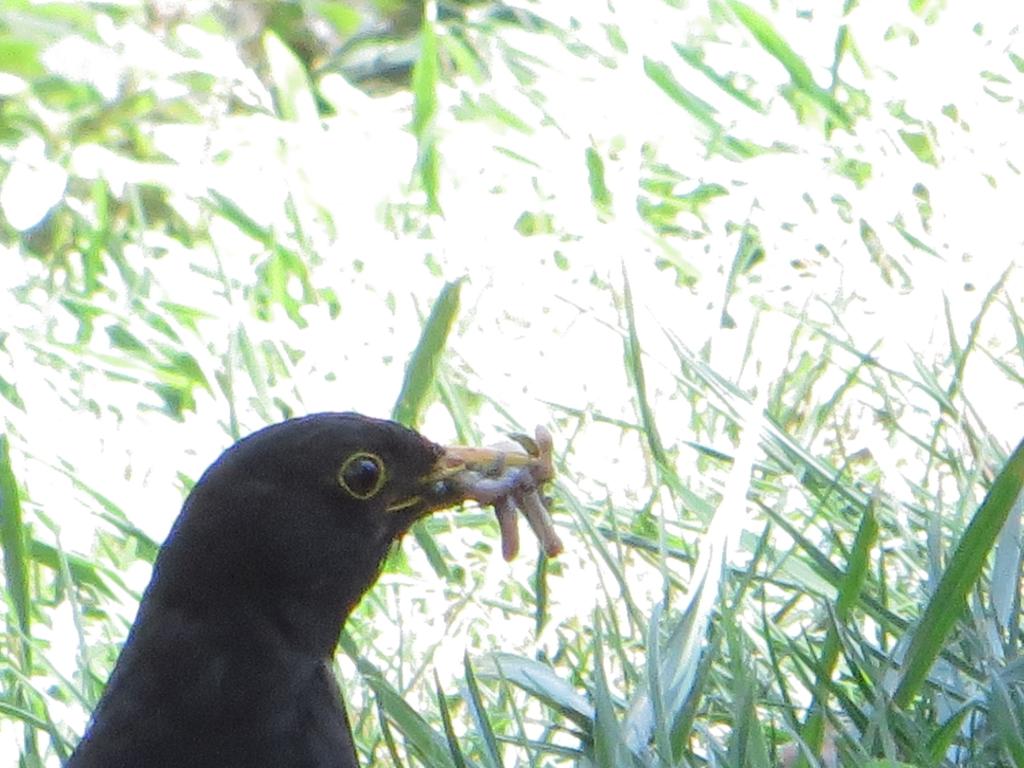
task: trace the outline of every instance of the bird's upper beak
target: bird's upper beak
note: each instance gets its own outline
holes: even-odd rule
[[[517,469],[526,468],[539,470],[542,476],[535,479],[546,480],[552,476],[550,465],[550,454],[541,454],[532,441],[528,447],[518,443],[497,447],[447,446],[433,469],[432,477],[436,480],[461,476],[468,472],[485,477],[497,478]],[[526,452],[532,448],[534,453]]]

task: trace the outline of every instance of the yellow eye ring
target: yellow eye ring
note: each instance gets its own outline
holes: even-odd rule
[[[366,452],[358,452],[348,457],[339,470],[337,476],[338,484],[353,497],[360,500],[367,500],[377,495],[385,483],[386,475],[384,464],[380,457],[374,454]]]

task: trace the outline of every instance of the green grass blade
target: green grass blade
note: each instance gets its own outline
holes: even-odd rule
[[[84,557],[59,551],[52,545],[33,539],[29,544],[30,559],[34,562],[44,566],[56,572],[62,569],[62,559],[66,561],[68,576],[72,584],[90,587],[110,599],[114,599],[114,593],[107,581],[109,577],[96,563]]]
[[[14,648],[20,677],[27,678],[31,677],[32,657],[30,645],[31,633],[31,607],[32,603],[29,580],[28,537],[24,523],[17,481],[11,463],[9,441],[6,434],[0,434],[0,548],[4,561],[5,591],[14,614],[8,613],[7,630],[10,645]],[[25,720],[24,745],[25,758],[31,761],[40,761],[36,740],[35,727]],[[20,707],[28,707],[24,692],[19,685],[13,702]]]
[[[905,658],[902,676],[894,694],[894,702],[901,707],[908,707],[920,689],[954,624],[962,614],[969,594],[976,584],[997,538],[1024,485],[1024,440],[1017,447],[995,480],[986,497],[965,530],[914,632]]]
[[[24,403],[14,384],[8,381],[2,376],[0,376],[0,397],[2,397],[18,410],[25,411]],[[0,337],[0,348],[2,348],[2,337]]]
[[[480,692],[468,653],[464,657],[464,671],[466,684],[465,701],[473,722],[484,747],[484,757],[489,768],[503,768],[503,762],[499,746]]]
[[[503,652],[493,652],[476,660],[476,676],[489,680],[505,680],[541,700],[549,707],[582,727],[589,729],[594,719],[594,708],[589,700],[569,683],[561,678],[549,667],[534,659]]]
[[[664,690],[661,673],[662,663],[659,632],[662,615],[662,605],[655,604],[646,638],[647,650],[647,662],[646,666],[647,682],[647,695],[651,704],[652,724],[654,743],[658,753],[665,759],[669,759],[672,755],[671,737],[669,720],[665,712]]]
[[[445,284],[436,300],[426,321],[417,344],[407,364],[401,390],[392,412],[392,418],[400,423],[415,428],[434,388],[437,377],[437,370],[453,325],[458,315],[460,302],[460,290],[465,279],[461,278]]]
[[[536,753],[528,735],[523,713],[517,706],[511,706],[512,719],[515,725],[515,732],[506,737],[509,741],[518,745],[528,752],[528,768],[538,768]],[[502,692],[502,697],[509,701],[513,701],[510,682],[504,677],[502,668],[497,664],[496,671],[496,676]]]
[[[438,42],[433,23],[429,18],[425,18],[420,29],[420,51],[412,72],[412,89],[414,98],[412,128],[418,148],[417,172],[426,195],[428,213],[442,214],[439,198],[440,157],[437,146],[437,138],[434,126],[438,105],[437,91],[439,76]]]
[[[664,64],[645,57],[644,64],[645,72],[652,82],[656,85],[677,104],[688,112],[701,123],[716,132],[722,132],[723,128],[715,116],[717,112],[712,105],[698,97],[683,86],[676,78],[668,66]]]
[[[47,731],[53,726],[47,720],[24,708],[14,705],[0,699],[0,716],[24,723],[25,725],[40,731]]]
[[[133,539],[136,545],[139,556],[149,562],[154,561],[160,545],[143,531],[131,522],[129,517],[123,509],[114,503],[111,499],[82,481],[71,467],[63,464],[54,468],[65,475],[75,488],[84,493],[96,502],[102,509],[95,514],[109,524],[123,537]]]
[[[852,125],[852,120],[842,105],[826,90],[817,85],[807,64],[781,36],[767,18],[738,0],[728,0],[729,7],[762,47],[785,68],[795,86],[810,98],[824,107],[833,119],[843,127],[849,129]]]
[[[1013,765],[1017,768],[1024,768],[1024,710],[1020,705],[1019,697],[1013,696],[1005,683],[997,673],[991,679],[992,688],[989,698],[989,709],[995,732],[1003,746],[1003,753],[1009,755]]]
[[[387,749],[390,760],[389,764],[395,766],[395,768],[404,768],[404,763],[398,753],[398,748],[386,713],[383,707],[381,700],[377,698],[375,707],[380,725],[385,745]]]
[[[728,94],[752,110],[765,115],[767,111],[764,105],[737,87],[731,79],[721,75],[705,63],[703,51],[699,48],[684,46],[674,42],[673,47],[683,60]]]
[[[539,636],[549,617],[549,599],[547,578],[548,572],[548,559],[542,551],[538,556],[533,578],[535,599],[534,612],[534,633]]]
[[[452,722],[451,715],[441,684],[440,679],[435,668],[434,677],[436,695],[445,735],[452,760],[456,768],[467,768],[466,760],[459,746]]]
[[[585,158],[588,175],[588,182],[591,194],[591,201],[600,219],[605,219],[611,214],[613,201],[612,194],[606,184],[605,169],[603,159],[595,147],[587,147],[585,151]]]
[[[835,608],[836,622],[840,624],[848,619],[852,610],[858,603],[869,573],[871,552],[878,535],[879,528],[873,504],[864,513],[849,557],[845,575],[840,583]],[[813,753],[819,754],[824,741],[825,731],[825,714],[828,710],[828,696],[830,684],[841,649],[840,639],[835,625],[830,625],[815,672],[816,678],[812,711],[801,733],[801,738]],[[801,760],[801,764],[806,765],[806,761]]]
[[[668,66],[663,63],[644,57],[644,70],[649,79],[663,91],[666,95],[708,129],[712,138],[712,145],[719,141],[734,156],[741,159],[748,159],[760,154],[763,150],[752,143],[727,135],[723,127],[716,117],[717,112],[713,106],[698,97],[683,86],[674,76]]]
[[[445,284],[435,302],[425,323],[418,342],[407,364],[401,390],[392,412],[392,418],[397,422],[415,428],[437,382],[438,368],[452,328],[459,311],[460,290],[463,282],[462,278]],[[447,578],[449,572],[447,561],[432,538],[427,535],[423,526],[417,523],[412,530],[413,536],[423,549],[436,573],[443,578]]]
[[[659,433],[654,414],[648,395],[642,357],[643,353],[640,345],[631,290],[628,276],[623,270],[623,300],[628,332],[625,351],[626,363],[635,390],[643,434],[646,440],[660,477],[673,488],[683,485],[675,473],[672,462],[665,449]]]
[[[753,666],[743,645],[741,632],[735,621],[735,616],[731,610],[724,612],[721,623],[727,643],[730,661],[732,684],[731,696],[733,713],[732,729],[729,739],[727,765],[755,768],[769,768],[771,763],[764,731],[758,718],[757,705],[758,681],[752,672]]]
[[[959,735],[965,720],[974,710],[973,703],[962,707],[947,719],[935,733],[929,738],[925,748],[928,764],[939,765],[945,759],[947,752]]]
[[[595,704],[595,717],[592,730],[594,757],[597,768],[625,768],[634,764],[616,713],[612,695],[606,675],[604,658],[605,634],[602,630],[600,615],[595,620],[593,686],[592,694]]]
[[[560,677],[548,666],[538,661],[504,652],[496,652],[477,660],[476,674],[484,679],[505,680],[520,688],[583,728],[590,729],[595,715],[594,708],[587,698],[583,696],[568,682]]]
[[[23,519],[17,480],[12,468],[8,437],[0,433],[0,547],[2,547],[5,577],[5,588],[13,610],[13,616],[8,615],[8,631],[12,638],[30,637],[31,599],[29,588],[29,569],[27,537]],[[28,647],[16,639],[14,644],[21,648],[19,654],[24,672],[28,674],[29,654]]]
[[[241,206],[232,199],[211,188],[206,191],[213,211],[232,224],[244,234],[256,241],[264,244],[289,260],[301,262],[301,258],[294,252],[277,243],[274,231],[270,228],[260,223],[243,210]]]

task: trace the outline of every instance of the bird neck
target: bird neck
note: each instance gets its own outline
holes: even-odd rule
[[[365,541],[341,540],[329,551],[306,542],[302,550],[308,554],[300,568],[283,566],[295,556],[267,532],[257,536],[242,523],[237,524],[233,541],[219,541],[214,537],[196,535],[204,532],[199,524],[173,530],[156,561],[144,602],[210,622],[212,630],[235,638],[248,637],[258,642],[267,637],[324,660],[332,657],[345,620],[377,577],[387,545],[371,546]],[[213,516],[212,510],[189,510],[199,518]],[[366,549],[379,549],[382,554],[375,559],[366,557]]]
[[[299,593],[280,587],[266,587],[260,590],[232,590],[217,582],[185,585],[163,584],[155,577],[145,598],[146,613],[153,615],[176,615],[184,623],[204,627],[212,642],[250,652],[265,646],[288,648],[292,653],[327,661],[332,658],[343,624],[358,600],[358,592],[344,601],[329,588]],[[140,613],[139,623],[148,622],[149,617]]]

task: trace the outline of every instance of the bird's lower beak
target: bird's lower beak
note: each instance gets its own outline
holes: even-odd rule
[[[503,553],[506,559],[512,559],[518,551],[517,513],[522,510],[549,557],[562,551],[562,544],[554,530],[545,499],[540,494],[540,488],[553,478],[550,434],[544,428],[538,428],[535,439],[517,435],[516,442],[493,448],[454,446],[444,448],[428,474],[419,481],[417,493],[390,507],[389,511],[411,513],[417,517],[470,500],[495,508],[501,528]]]

